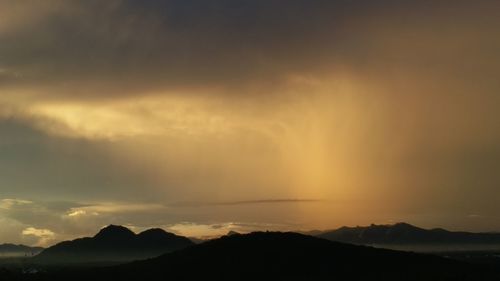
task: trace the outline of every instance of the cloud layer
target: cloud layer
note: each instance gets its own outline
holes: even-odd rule
[[[498,30],[500,6],[497,1],[379,1],[267,0],[237,1],[232,0],[98,1],[0,1],[0,199],[0,220],[11,230],[0,230],[0,239],[43,244],[88,233],[108,223],[123,223],[136,227],[186,225],[205,226],[243,224],[307,228],[327,228],[340,225],[409,220],[424,226],[442,226],[460,229],[497,230],[500,143],[498,70],[500,63]]]

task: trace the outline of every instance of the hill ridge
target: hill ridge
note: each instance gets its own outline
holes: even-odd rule
[[[39,255],[35,257],[35,261],[39,263],[58,263],[62,262],[67,263],[98,262],[123,262],[154,257],[195,244],[185,237],[166,232],[162,229],[153,229],[144,231],[138,234],[123,226],[110,225],[100,230],[94,237],[85,237],[59,243],[42,251]]]

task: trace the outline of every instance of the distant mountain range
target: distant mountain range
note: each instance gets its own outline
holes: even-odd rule
[[[51,273],[42,273],[36,276],[31,276],[29,280],[132,280],[150,281],[157,280],[306,280],[403,280],[407,281],[418,280],[499,280],[500,275],[494,269],[484,266],[472,265],[431,255],[419,254],[345,244],[296,233],[257,232],[256,233],[226,236],[151,259],[112,267],[84,269],[75,269]]]
[[[329,240],[362,245],[403,245],[407,244],[420,245],[449,245],[453,244],[460,245],[486,245],[495,244],[500,245],[500,233],[481,233],[459,232],[454,232],[441,229],[424,229],[405,223],[398,223],[393,225],[374,225],[363,227],[344,227],[334,230],[321,233],[316,235],[317,237],[324,238]]]
[[[62,242],[46,249],[32,259],[37,263],[83,263],[106,262],[123,262],[135,260],[151,258],[173,251],[194,245],[188,238],[169,233],[161,229],[150,229],[140,233],[136,234],[127,228],[122,226],[110,225],[102,230],[93,237],[82,238],[71,241]]]
[[[28,257],[36,255],[45,249],[41,247],[31,247],[23,245],[7,244],[1,244],[0,247],[0,257],[24,257],[24,256]]]
[[[93,237],[82,238],[71,241],[62,242],[46,249],[38,247],[31,247],[20,245],[6,244],[0,245],[0,257],[27,256],[33,256],[32,261],[37,264],[58,263],[81,263],[122,262],[152,258],[167,253],[185,248],[199,243],[203,245],[213,240],[199,240],[194,243],[192,239],[166,232],[161,229],[151,229],[137,234],[122,226],[111,225],[102,229]],[[403,245],[412,245],[433,247],[437,245],[451,245],[446,249],[456,250],[455,245],[469,245],[476,250],[479,245],[495,245],[500,248],[500,233],[483,233],[455,232],[442,229],[424,229],[405,223],[399,223],[392,225],[373,225],[362,227],[343,227],[336,230],[322,232],[312,231],[307,234],[333,241],[360,245],[364,245],[403,250],[419,251],[420,248],[413,248],[399,247]],[[232,231],[225,236],[236,237],[245,235]]]

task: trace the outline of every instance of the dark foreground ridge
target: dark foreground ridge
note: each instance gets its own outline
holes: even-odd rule
[[[23,280],[146,280],[319,280],[403,280],[407,281],[418,280],[500,280],[500,275],[491,268],[464,263],[435,256],[388,250],[345,244],[296,233],[258,232],[249,234],[226,236],[151,259],[112,267],[33,275]]]
[[[85,263],[110,262],[123,262],[156,257],[160,255],[190,246],[194,244],[188,238],[169,233],[161,229],[150,229],[138,234],[137,235],[126,227],[111,225],[102,230],[93,237],[82,238],[71,241],[62,242],[46,249],[37,256],[33,258],[33,263],[44,264]]]
[[[334,241],[356,244],[367,245],[372,245],[376,244],[380,245],[403,244],[450,244],[479,245],[500,244],[500,233],[481,233],[459,232],[454,232],[441,229],[424,229],[405,223],[399,223],[392,225],[374,225],[363,227],[343,227],[336,230],[324,232],[316,236]]]

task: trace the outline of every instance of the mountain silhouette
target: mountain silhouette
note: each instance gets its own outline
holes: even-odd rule
[[[93,237],[82,238],[71,241],[62,242],[46,249],[33,259],[37,263],[82,263],[105,262],[122,262],[155,257],[166,253],[193,245],[194,243],[187,238],[166,232],[160,229],[152,229],[136,234],[127,228],[122,226],[111,225],[102,229]]]
[[[136,234],[129,229],[125,227],[116,225],[110,225],[100,230],[94,237],[94,239],[102,241],[110,241],[114,242],[125,241],[130,241],[130,240],[135,238]]]
[[[23,245],[7,244],[1,244],[0,247],[0,257],[10,257],[29,256],[33,256],[41,252],[41,251],[45,249],[41,247],[31,247]]]
[[[231,230],[225,235],[229,236],[236,235],[240,235],[240,233],[232,230]]]
[[[398,223],[393,225],[374,225],[363,227],[343,227],[336,230],[324,232],[316,236],[330,240],[355,244],[368,245],[415,244],[500,244],[500,233],[481,233],[459,232],[454,232],[441,229],[432,229],[428,230],[411,225],[407,223]]]
[[[498,280],[498,273],[486,267],[464,263],[435,256],[345,244],[296,233],[259,232],[246,234],[226,236],[151,259],[112,267],[87,269],[76,272],[65,272],[38,276],[42,280],[143,280],[147,281],[160,280],[385,280],[403,280],[407,281],[418,280]]]

